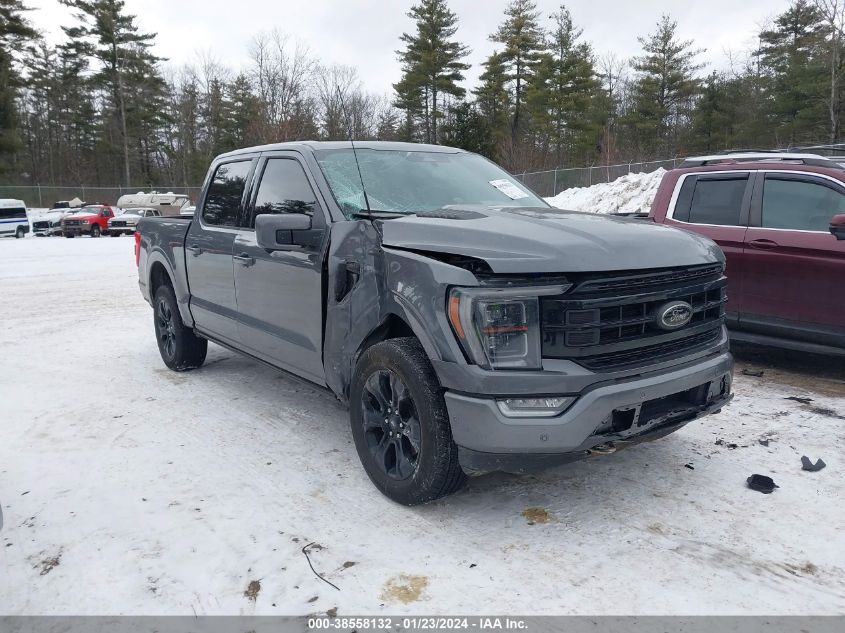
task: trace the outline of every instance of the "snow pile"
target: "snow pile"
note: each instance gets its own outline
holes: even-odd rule
[[[647,173],[631,173],[608,183],[601,183],[588,187],[570,188],[553,197],[544,199],[554,207],[569,210],[605,214],[621,212],[648,212],[663,176],[667,172],[662,167],[653,172]]]

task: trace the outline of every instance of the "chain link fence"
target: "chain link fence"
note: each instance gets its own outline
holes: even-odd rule
[[[148,187],[105,187],[89,186],[67,187],[45,186],[0,186],[0,198],[7,198],[23,200],[28,208],[51,208],[57,201],[70,200],[78,198],[84,202],[94,204],[107,204],[114,205],[122,195],[141,192],[150,193],[150,192],[184,194],[188,196],[192,203],[196,203],[201,187],[191,187],[156,186]]]
[[[570,168],[514,174],[517,179],[542,197],[552,197],[567,189],[575,187],[585,187],[600,183],[610,182],[622,176],[632,173],[647,173],[652,172],[660,168],[671,169],[679,165],[684,159],[668,159],[644,162],[635,162],[578,168]]]

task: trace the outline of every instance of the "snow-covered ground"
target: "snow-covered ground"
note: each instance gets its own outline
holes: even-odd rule
[[[6,524],[0,532],[0,614],[310,614],[337,609],[338,614],[472,613],[625,614],[832,614],[845,612],[845,450],[845,372],[806,377],[768,366],[762,378],[736,374],[736,401],[720,415],[701,420],[662,440],[529,477],[491,476],[475,479],[456,496],[421,508],[398,507],[376,492],[359,466],[343,410],[330,397],[214,345],[202,370],[176,375],[162,366],[152,334],[151,310],[139,297],[130,238],[0,240],[0,499]],[[752,473],[770,474],[781,488],[767,496],[747,489],[745,479]],[[800,456],[823,457],[829,466],[816,474],[801,471]],[[311,563],[337,590],[312,574],[302,548],[309,545]],[[791,395],[813,398],[807,404],[785,399]]]
[[[652,173],[631,173],[608,183],[601,183],[588,187],[579,187],[567,189],[554,197],[546,198],[547,202],[553,206],[568,210],[607,214],[621,212],[648,212],[662,178],[666,171],[661,167]]]

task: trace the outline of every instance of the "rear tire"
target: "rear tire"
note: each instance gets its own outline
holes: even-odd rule
[[[172,370],[179,372],[198,368],[203,364],[207,353],[207,340],[196,335],[192,329],[185,326],[181,318],[173,289],[167,285],[162,285],[156,292],[153,304],[154,308],[154,327],[160,354],[165,365]]]
[[[16,239],[20,239],[24,237],[25,235],[24,227],[20,226],[16,228],[15,237]]]
[[[354,372],[350,394],[350,419],[353,438],[364,469],[374,484],[385,496],[402,505],[416,505],[437,499],[457,491],[467,479],[458,462],[458,449],[452,437],[450,423],[442,389],[426,354],[417,339],[408,337],[387,340],[372,346],[359,359]]]
[[[90,236],[93,238],[99,238],[101,234],[101,231],[100,226],[95,224],[91,229],[90,232]]]

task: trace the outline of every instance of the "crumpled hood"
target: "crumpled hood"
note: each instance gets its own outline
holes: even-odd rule
[[[47,211],[33,217],[32,220],[33,222],[44,221],[54,222],[60,220],[69,213],[66,211],[56,210],[58,211]]]
[[[568,211],[550,208],[513,208],[481,209],[473,207],[464,209],[451,209],[383,221],[383,246],[468,256],[485,260],[495,273],[546,273],[591,272],[664,268],[724,261],[724,256],[718,246],[708,239],[692,233],[655,224],[651,221]]]

